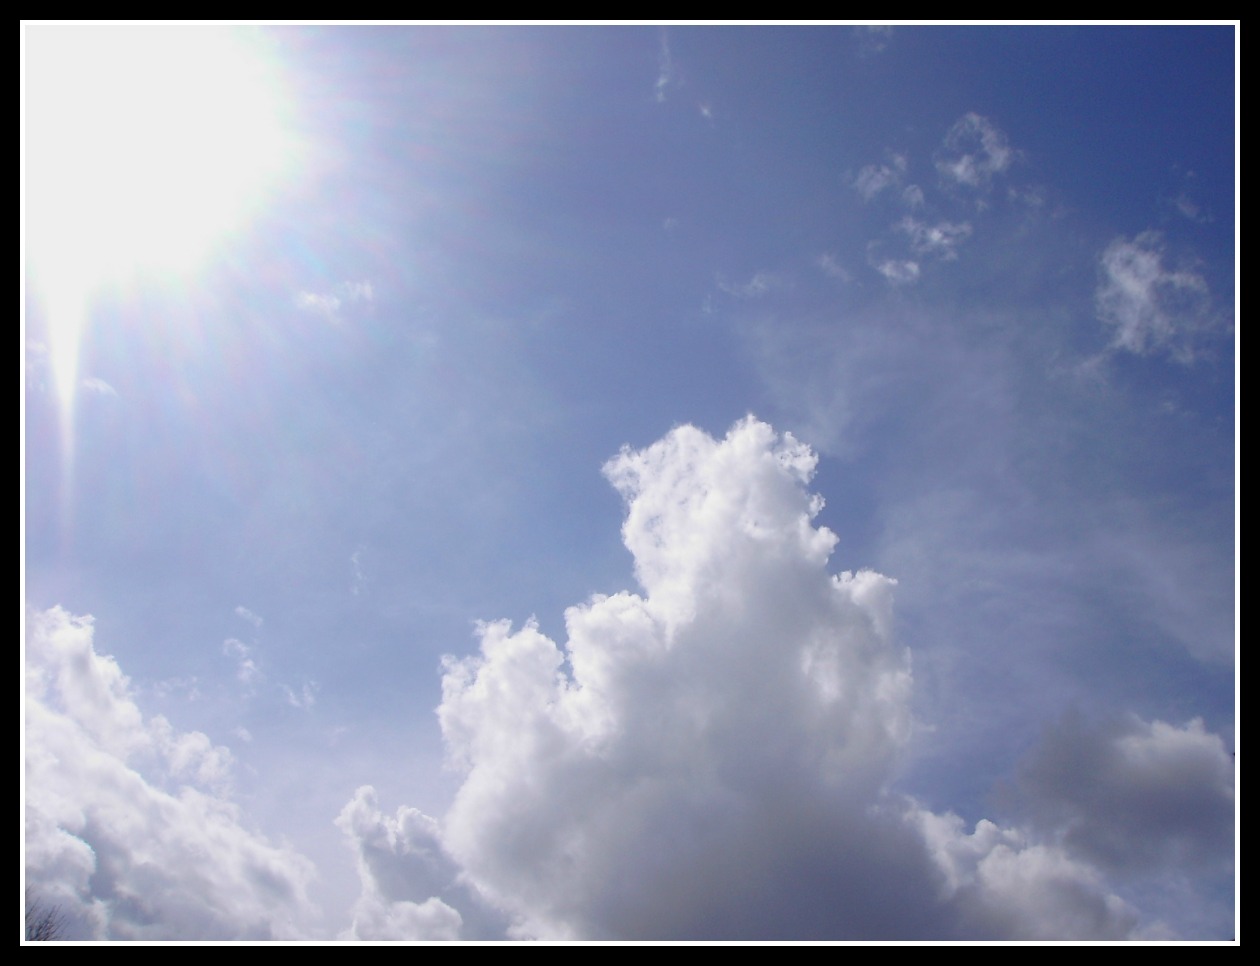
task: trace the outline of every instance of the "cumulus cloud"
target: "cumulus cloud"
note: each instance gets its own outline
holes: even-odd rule
[[[1094,726],[1073,713],[1052,730],[1022,770],[1020,784],[1042,826],[1060,833],[1065,847],[1102,867],[1119,872],[1145,871],[1158,868],[1189,869],[1227,866],[1233,861],[1234,765],[1219,736],[1207,732],[1200,718],[1179,726],[1160,721],[1146,722],[1135,717]]]
[[[441,845],[436,821],[413,808],[401,807],[392,818],[380,810],[374,788],[361,787],[335,821],[355,849],[362,891],[353,909],[353,923],[343,938],[371,940],[447,940],[460,938],[461,914],[436,895],[451,885],[458,872]]]
[[[200,939],[291,938],[301,934],[310,911],[305,892],[314,870],[304,858],[246,828],[229,794],[231,755],[199,732],[179,732],[162,716],[144,717],[117,662],[94,650],[92,621],[55,608],[29,617],[25,690],[25,869],[27,886],[66,913],[73,939]]]
[[[451,763],[464,777],[451,806],[440,823],[407,809],[386,817],[362,789],[339,820],[359,851],[365,890],[356,911],[356,930],[451,928],[456,920],[432,899],[469,919],[451,884],[510,919],[509,935],[520,938],[1112,938],[1127,935],[1138,916],[1108,890],[1095,870],[1052,843],[986,822],[968,833],[956,816],[937,816],[889,788],[912,731],[910,655],[894,639],[891,579],[870,571],[829,573],[828,562],[838,538],[814,522],[823,502],[807,490],[817,459],[805,445],[749,417],[718,441],[694,427],[682,426],[643,451],[623,450],[603,471],[628,504],[622,533],[642,591],[597,596],[565,612],[567,643],[561,648],[531,621],[516,629],[505,620],[480,625],[478,655],[446,659],[439,718]]]
[[[947,134],[936,161],[937,170],[947,181],[972,188],[981,188],[989,184],[993,177],[1009,168],[1016,155],[1004,134],[987,119],[973,112],[966,115],[956,122]]]
[[[1100,282],[1094,297],[1099,319],[1114,330],[1111,347],[1139,354],[1164,349],[1183,359],[1190,358],[1189,338],[1207,319],[1209,308],[1208,286],[1200,274],[1185,268],[1173,269],[1166,266],[1163,239],[1159,233],[1147,231],[1131,239],[1116,238],[1100,257]]]

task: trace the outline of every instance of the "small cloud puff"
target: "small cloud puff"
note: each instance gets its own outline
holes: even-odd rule
[[[888,165],[867,165],[851,180],[854,189],[864,201],[869,201],[884,190],[899,184],[908,167],[908,161],[905,155],[892,154]]]
[[[971,235],[972,229],[970,224],[965,222],[959,223],[941,222],[933,226],[908,216],[897,225],[898,229],[909,237],[911,249],[917,254],[934,255],[944,260],[953,260],[957,258],[956,248]]]
[[[909,260],[885,259],[873,264],[874,268],[887,280],[894,285],[910,284],[916,282],[920,275],[920,267],[917,262]]]
[[[372,302],[375,296],[374,289],[369,281],[348,281],[339,284],[330,292],[317,292],[307,291],[299,292],[295,298],[295,303],[299,309],[323,316],[330,322],[340,321],[340,316],[343,306]]]
[[[973,112],[966,115],[954,124],[947,134],[936,162],[937,171],[949,182],[977,189],[987,186],[994,176],[1007,170],[1017,155],[1005,135],[987,119]]]

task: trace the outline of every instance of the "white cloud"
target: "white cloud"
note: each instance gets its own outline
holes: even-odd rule
[[[366,281],[349,281],[340,283],[330,292],[301,291],[295,298],[295,303],[300,309],[324,316],[329,321],[334,322],[339,321],[343,307],[360,303],[372,302],[375,297],[374,289],[371,283]]]
[[[505,620],[481,625],[478,656],[447,660],[439,716],[451,763],[463,772],[463,783],[441,824],[408,809],[384,817],[366,789],[345,809],[340,824],[360,848],[365,890],[356,912],[356,928],[419,929],[424,908],[455,922],[428,898],[466,914],[449,883],[460,882],[511,918],[511,936],[552,938],[1105,938],[1125,935],[1137,918],[1088,867],[1057,848],[985,822],[968,836],[953,816],[937,817],[889,790],[888,783],[911,733],[909,656],[892,635],[892,580],[869,571],[831,576],[827,565],[837,537],[812,523],[822,502],[806,490],[817,460],[806,446],[749,417],[719,441],[687,425],[642,451],[623,450],[604,470],[628,504],[623,533],[642,592],[599,596],[566,611],[567,643],[562,649],[531,622],[516,630]],[[406,889],[382,887],[407,862]]]
[[[893,27],[889,25],[871,25],[854,27],[854,35],[858,41],[859,56],[868,57],[877,55],[885,51],[893,34]]]
[[[867,165],[853,178],[852,185],[864,201],[869,201],[885,189],[898,185],[907,170],[908,162],[904,155],[891,154],[890,163],[885,165]]]
[[[353,921],[344,938],[370,940],[447,940],[460,938],[461,914],[435,895],[453,882],[458,870],[442,849],[436,821],[413,808],[401,807],[393,818],[379,811],[375,790],[367,786],[360,788],[338,816],[336,824],[350,840],[355,850],[362,892],[353,909]]]
[[[662,29],[660,35],[660,42],[657,60],[658,73],[654,85],[655,100],[659,103],[663,103],[667,98],[667,92],[674,79],[675,70],[672,59],[667,32]]]
[[[295,692],[289,685],[281,685],[281,689],[285,696],[287,703],[293,707],[303,710],[309,710],[315,705],[318,685],[314,682],[307,681],[302,685],[300,691]]]
[[[322,315],[331,320],[335,319],[342,302],[337,296],[325,293],[305,292],[300,292],[295,299],[298,308]]]
[[[255,684],[261,679],[262,675],[251,655],[251,649],[245,644],[236,638],[229,638],[224,641],[223,648],[224,654],[235,659],[237,663],[237,677],[240,682],[248,686]]]
[[[91,618],[75,618],[58,608],[29,617],[25,701],[26,746],[25,865],[27,885],[67,913],[73,938],[116,939],[171,939],[291,938],[303,932],[310,911],[305,892],[314,868],[290,849],[274,846],[242,825],[240,813],[227,794],[232,756],[199,732],[180,733],[162,716],[146,718],[134,701],[128,681],[112,658],[95,653]]]
[[[242,619],[254,625],[256,628],[261,626],[263,622],[263,618],[242,605],[238,605],[233,612]]]
[[[909,185],[902,191],[902,201],[907,207],[914,208],[922,207],[925,203],[925,197],[922,188],[917,185]]]
[[[975,113],[969,113],[955,123],[947,134],[936,162],[938,172],[949,181],[975,188],[985,187],[996,174],[1004,172],[1015,158],[1015,153],[1004,134],[985,118]]]
[[[920,268],[917,262],[909,260],[886,259],[874,264],[875,269],[891,283],[896,285],[916,282],[920,274]]]
[[[119,395],[114,387],[104,380],[97,377],[88,377],[83,379],[81,384],[83,388],[101,395],[115,396]]]
[[[970,224],[965,222],[959,223],[941,222],[933,226],[908,216],[898,223],[897,228],[909,237],[912,250],[917,254],[928,254],[937,256],[945,260],[953,260],[957,258],[956,248],[970,236],[972,229]]]
[[[1190,356],[1188,337],[1206,321],[1208,310],[1208,288],[1202,276],[1188,269],[1170,269],[1165,266],[1163,240],[1159,233],[1147,231],[1130,239],[1116,238],[1100,257],[1101,280],[1094,297],[1099,319],[1115,329],[1111,347],[1141,354],[1163,348],[1184,359]]]
[[[1056,940],[1068,938],[1127,939],[1138,924],[1137,912],[1119,898],[1107,892],[1098,873],[1068,856],[1061,848],[1030,842],[1024,834],[982,819],[968,835],[961,819],[951,813],[942,816],[917,808],[909,812],[909,820],[920,826],[931,853],[946,878],[942,893],[958,903],[957,914],[982,934],[1015,936],[1037,940]]]

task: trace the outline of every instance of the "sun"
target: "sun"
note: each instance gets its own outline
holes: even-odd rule
[[[286,127],[278,72],[257,31],[232,27],[74,26],[28,26],[23,33],[23,152],[25,249],[28,273],[47,320],[50,360],[65,419],[70,418],[77,381],[78,347],[94,295],[103,284],[155,276],[181,278],[203,263],[210,249],[249,217],[293,161],[294,147]]]
[[[50,27],[30,30],[27,37],[26,142],[30,239],[40,256],[50,247],[89,260],[75,270],[102,278],[133,271],[187,270],[216,238],[239,222],[283,164],[287,153],[276,81],[252,36],[232,28],[116,27]]]

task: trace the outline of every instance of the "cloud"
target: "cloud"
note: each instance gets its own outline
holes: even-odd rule
[[[1099,319],[1114,330],[1111,347],[1142,355],[1163,348],[1186,361],[1190,358],[1189,337],[1206,323],[1209,310],[1208,286],[1202,276],[1188,269],[1170,269],[1165,266],[1163,239],[1158,232],[1147,231],[1130,240],[1121,237],[1114,240],[1100,256],[1101,279],[1095,294],[1095,304]]]
[[[310,710],[316,702],[316,696],[318,689],[318,684],[308,681],[303,684],[300,691],[296,692],[287,685],[281,685],[281,689],[285,696],[287,702],[290,706],[303,710]]]
[[[389,819],[362,789],[340,819],[361,854],[363,921],[426,928],[418,911],[433,897],[468,918],[450,883],[506,915],[516,938],[1113,938],[1127,935],[1139,917],[1110,892],[1092,867],[1023,832],[981,822],[969,835],[956,816],[937,816],[888,787],[912,733],[910,660],[893,635],[893,580],[870,571],[832,575],[827,564],[838,538],[813,522],[823,502],[806,490],[817,460],[807,446],[750,417],[719,440],[686,425],[644,450],[624,449],[603,471],[628,504],[622,533],[642,592],[599,595],[566,611],[567,642],[562,649],[531,621],[516,630],[506,620],[482,624],[478,655],[446,659],[439,717],[451,765],[462,772],[462,784],[441,823],[404,808]],[[406,865],[405,888],[386,887]]]
[[[370,940],[447,940],[459,938],[463,921],[459,912],[435,896],[453,881],[458,871],[441,846],[436,821],[413,808],[401,807],[393,818],[380,812],[374,788],[360,787],[335,821],[355,849],[362,892],[353,909],[353,923],[343,938]]]
[[[909,185],[902,191],[902,201],[907,207],[914,208],[922,207],[925,203],[925,197],[922,188],[917,185]]]
[[[295,298],[295,303],[299,309],[321,315],[331,322],[339,321],[343,306],[372,302],[375,297],[374,289],[370,281],[349,281],[337,284],[331,292],[319,292],[307,291],[299,292]]]
[[[972,229],[969,223],[941,222],[935,225],[930,225],[907,215],[896,227],[909,237],[912,250],[917,254],[931,254],[946,260],[953,260],[957,258],[956,248],[970,236]]]
[[[658,52],[657,63],[658,72],[654,85],[654,92],[655,100],[659,103],[663,103],[667,98],[668,89],[674,80],[675,70],[670,49],[667,31],[662,29],[660,33],[660,43]]]
[[[832,253],[824,253],[815,258],[815,263],[824,274],[845,284],[853,282],[853,276]]]
[[[764,271],[758,271],[746,283],[730,283],[719,277],[716,284],[720,290],[740,299],[752,299],[761,297],[776,289],[784,287],[786,281],[782,276],[772,272]]]
[[[1206,212],[1202,206],[1194,201],[1189,195],[1183,192],[1173,200],[1173,205],[1182,216],[1193,222],[1202,224],[1212,223],[1213,219],[1210,213]]]
[[[55,608],[29,617],[26,656],[25,709],[26,742],[25,867],[27,885],[67,913],[73,939],[246,939],[291,938],[303,933],[311,911],[305,893],[314,871],[308,861],[287,848],[274,846],[242,825],[239,810],[229,797],[232,756],[199,732],[179,733],[164,717],[144,717],[117,662],[94,650],[92,621]]]
[[[342,301],[334,295],[326,293],[302,292],[296,296],[296,304],[301,309],[322,315],[331,320],[335,319]]]
[[[917,262],[909,260],[886,259],[873,264],[873,267],[891,283],[895,285],[915,283],[918,279],[920,274],[920,267]]]
[[[869,201],[885,189],[899,184],[907,169],[908,161],[904,155],[892,154],[890,158],[890,165],[867,165],[853,178],[852,185],[854,189],[864,201]]]
[[[891,40],[894,28],[889,25],[871,25],[855,27],[853,33],[858,42],[858,51],[860,56],[869,57],[881,54],[887,47]]]
[[[81,381],[82,387],[87,390],[101,395],[117,396],[118,394],[115,388],[106,381],[97,377],[87,377]]]
[[[937,171],[950,182],[974,188],[982,188],[992,180],[993,176],[1004,172],[1015,158],[1015,153],[1004,134],[985,118],[975,113],[968,113],[953,125],[947,134],[936,162]]]
[[[235,615],[252,624],[257,628],[261,626],[263,622],[263,618],[242,605],[238,605],[234,610]]]
[[[251,649],[245,644],[236,638],[229,638],[224,641],[223,648],[224,654],[235,659],[237,663],[237,679],[246,686],[255,684],[261,679],[262,675],[251,655]]]
[[[1059,833],[1066,848],[1111,871],[1130,872],[1164,868],[1186,870],[1229,866],[1233,860],[1234,764],[1220,737],[1206,731],[1200,718],[1178,727],[1161,721],[1146,722],[1136,717],[1093,726],[1077,714],[1071,714],[1052,730],[1021,771],[1020,786],[1042,825]]]

